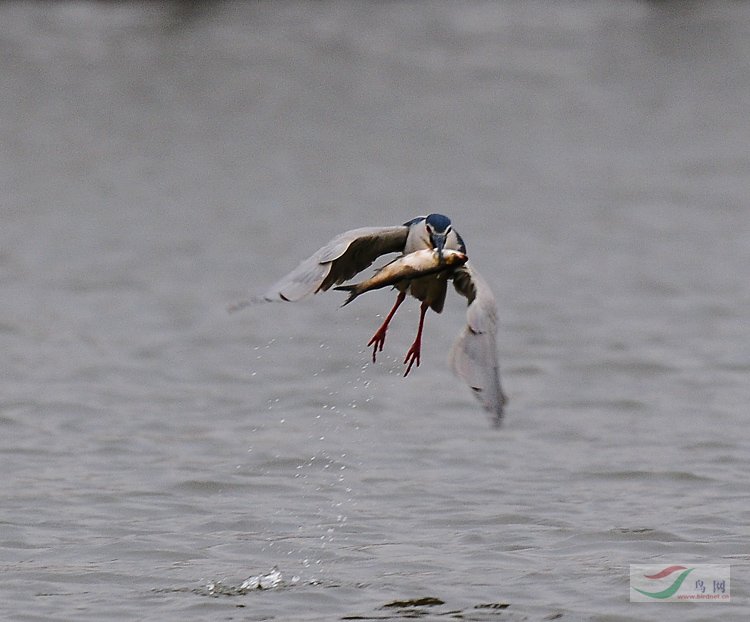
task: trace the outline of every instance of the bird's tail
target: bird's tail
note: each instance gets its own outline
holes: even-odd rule
[[[332,289],[340,291],[345,291],[349,293],[349,297],[347,299],[341,306],[345,306],[351,302],[362,293],[360,290],[358,285],[348,285],[344,286],[337,286]]]

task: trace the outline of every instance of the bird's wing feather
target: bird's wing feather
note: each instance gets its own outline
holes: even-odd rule
[[[338,235],[308,258],[304,260],[293,270],[269,288],[260,298],[266,301],[296,301],[318,292],[328,290],[331,286],[341,284],[369,266],[381,255],[403,251],[409,229],[405,225],[396,227],[368,227],[351,230]]]
[[[468,261],[465,265],[455,271],[453,276],[454,286],[458,293],[467,298],[468,303],[467,316],[467,324],[459,335],[451,350],[449,358],[453,371],[469,385],[486,410],[493,414],[495,423],[499,424],[503,416],[503,410],[506,399],[501,389],[496,343],[496,302],[490,287]]]

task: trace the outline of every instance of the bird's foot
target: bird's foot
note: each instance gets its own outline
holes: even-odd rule
[[[374,364],[376,361],[377,352],[382,351],[385,342],[386,334],[389,324],[399,306],[402,304],[406,297],[405,292],[399,292],[394,305],[379,328],[368,343],[368,347],[373,345],[373,354],[372,359]]]
[[[420,364],[421,350],[421,343],[424,325],[425,314],[426,314],[428,308],[428,303],[423,301],[420,308],[420,317],[418,329],[416,337],[407,354],[403,362],[408,365],[403,377],[407,377],[414,363],[416,362],[417,368]]]
[[[421,340],[418,339],[413,343],[408,352],[404,360],[404,364],[408,364],[407,368],[404,374],[404,377],[408,376],[415,362],[418,368],[420,364],[421,346]]]
[[[377,352],[382,351],[384,346],[386,335],[386,327],[382,326],[373,336],[369,342],[368,342],[367,346],[373,346],[372,359],[374,364],[376,362],[376,358]]]

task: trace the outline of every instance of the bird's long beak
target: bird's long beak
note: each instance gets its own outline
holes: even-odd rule
[[[432,236],[432,242],[434,247],[438,254],[439,263],[441,264],[444,262],[443,251],[445,245],[446,239],[446,235],[434,233]]]

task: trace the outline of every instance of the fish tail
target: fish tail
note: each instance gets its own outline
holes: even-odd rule
[[[349,293],[349,297],[347,299],[342,305],[343,306],[347,305],[360,295],[360,292],[357,285],[350,285],[346,286],[340,286],[334,287],[334,290],[345,291]]]

